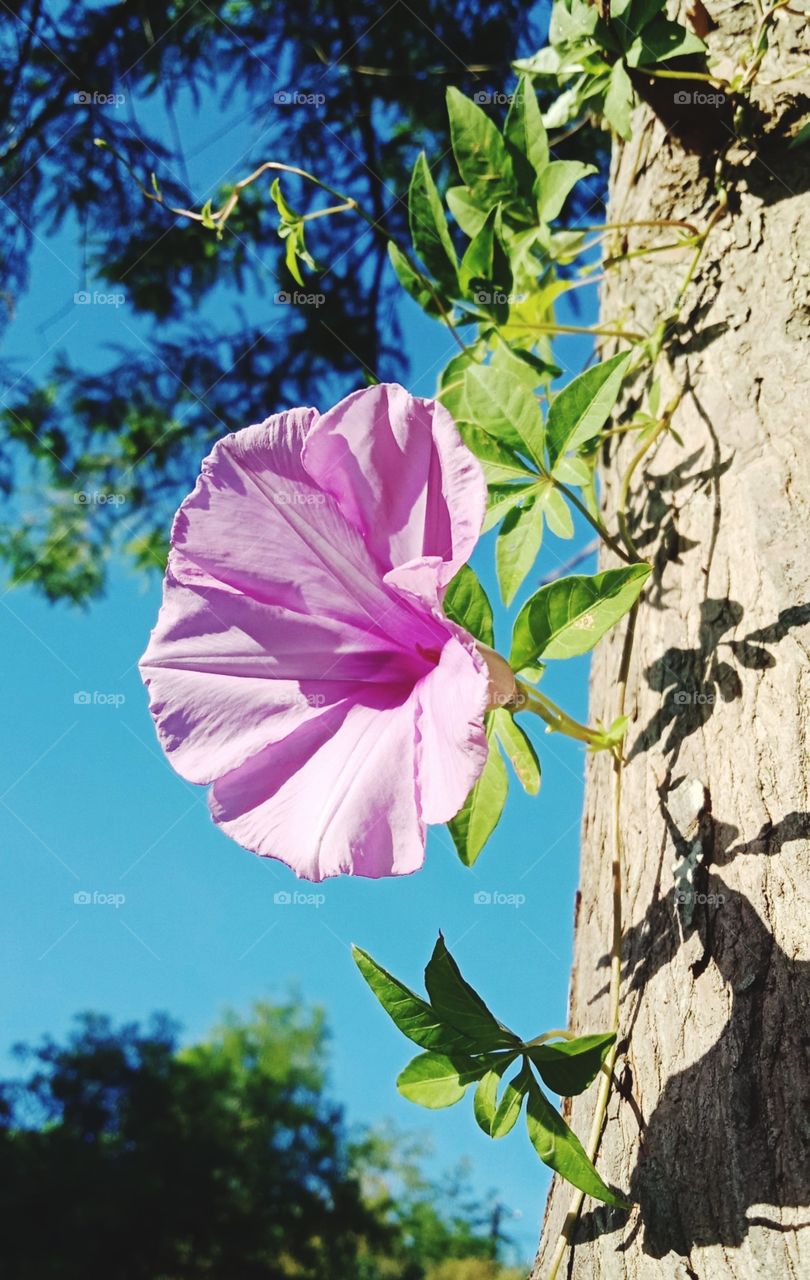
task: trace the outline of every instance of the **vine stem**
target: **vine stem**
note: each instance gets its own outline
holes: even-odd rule
[[[540,1035],[525,1043],[524,1048],[535,1047],[554,1039],[560,1039],[571,1040],[576,1038],[576,1033],[566,1029],[552,1029]]]
[[[384,225],[362,207],[357,200],[340,192],[310,172],[295,166],[273,161],[264,162],[248,175],[235,184],[221,207],[205,215],[194,210],[168,204],[156,183],[152,192],[142,182],[127,159],[104,139],[95,138],[95,144],[110,150],[131,175],[143,196],[174,214],[213,228],[221,235],[229,217],[237,206],[241,193],[268,172],[287,173],[310,183],[339,201],[339,205],[302,215],[301,222],[307,222],[315,218],[351,211],[361,217],[371,229],[382,235],[388,243],[395,243]],[[443,321],[461,351],[467,355],[469,349],[457,331],[457,327],[431,281],[425,277],[407,250],[397,245],[414,274],[423,282],[435,301]]]
[[[646,67],[642,69],[643,75],[655,79],[687,80],[710,83],[728,87],[730,82],[723,78],[708,73],[681,71],[659,69],[654,71],[650,68]]]
[[[530,688],[522,682],[517,681],[518,692],[522,700],[519,709],[531,711],[539,716],[553,732],[561,732],[567,736],[597,748],[604,747],[604,734],[598,730],[582,724],[571,717],[546,696],[535,689]]]
[[[641,559],[636,552],[628,553],[610,533],[600,518],[594,515],[570,488],[561,481],[555,478],[544,466],[541,473],[546,479],[550,480],[556,489],[565,496],[568,500],[591,526],[610,550],[622,560],[628,564]]]
[[[630,485],[637,468],[654,444],[668,427],[675,405],[659,421],[649,436],[638,448],[632,457],[621,483],[618,503],[617,518],[622,539],[629,554],[637,560],[641,558],[630,531],[627,510]]]
[[[612,876],[612,933],[610,961],[609,1008],[610,1029],[617,1035],[603,1066],[589,1139],[586,1149],[589,1159],[594,1162],[599,1149],[604,1128],[618,1050],[618,1035],[620,1019],[622,920],[623,847],[621,829],[621,811],[624,759],[620,750],[613,753],[613,778],[611,812]],[[618,517],[621,536],[630,557],[640,558],[628,527],[627,502],[633,476],[644,456],[668,426],[680,400],[680,394],[665,410],[655,428],[632,456],[621,485]],[[617,682],[617,718],[625,714],[628,679],[640,602],[639,598],[631,609],[623,645]],[[572,1239],[584,1199],[584,1192],[576,1191],[562,1226],[546,1280],[555,1280]],[[687,289],[694,276],[712,229],[727,210],[727,194],[721,188],[717,206],[697,241],[692,259],[685,277],[678,291],[673,310],[677,314]]]
[[[646,335],[614,328],[561,325],[552,323],[546,324],[530,324],[509,320],[508,328],[527,330],[531,332],[568,334],[582,334],[590,336],[603,336],[624,339],[631,342],[641,342],[646,340]]]
[[[623,932],[622,893],[623,871],[623,847],[621,831],[621,807],[624,760],[622,753],[618,751],[613,754],[613,779],[611,813],[612,875],[612,921],[609,999],[609,1027],[616,1037],[605,1060],[600,1076],[596,1103],[586,1153],[591,1162],[595,1161],[603,1135],[618,1049],[621,997],[621,951]],[[579,1190],[575,1193],[562,1226],[546,1280],[555,1280],[570,1244],[581,1210],[585,1193]],[[640,601],[636,601],[630,612],[622,650],[617,686],[617,718],[625,714],[628,678]]]
[[[573,229],[578,231],[591,232],[625,229],[631,229],[637,227],[678,227],[686,229],[693,235],[699,235],[699,230],[692,222],[676,219],[646,219],[648,220],[614,221],[601,224],[581,225]]]

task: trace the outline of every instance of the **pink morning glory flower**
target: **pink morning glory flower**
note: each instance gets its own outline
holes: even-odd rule
[[[191,783],[212,784],[208,802],[215,822],[243,847],[284,862],[311,881],[343,873],[375,877],[411,873],[424,862],[425,824],[445,822],[457,813],[487,760],[484,714],[491,696],[487,662],[470,635],[443,614],[441,603],[446,586],[468,558],[479,536],[487,492],[479,464],[462,443],[449,413],[437,402],[412,397],[399,385],[379,385],[353,393],[325,414],[296,408],[221,439],[205,461],[194,490],[176,513],[159,617],[141,665],[160,742],[174,768]]]

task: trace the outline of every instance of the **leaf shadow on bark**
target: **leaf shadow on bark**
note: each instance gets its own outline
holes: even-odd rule
[[[782,611],[772,624],[757,629],[738,639],[724,637],[739,625],[743,616],[743,607],[734,600],[709,598],[700,603],[700,627],[697,646],[691,647],[670,647],[648,667],[644,674],[650,688],[662,694],[662,705],[641,730],[629,750],[628,761],[643,753],[667,736],[661,749],[675,762],[685,739],[703,727],[721,703],[728,703],[740,697],[743,691],[739,668],[761,671],[774,667],[778,659],[766,645],[779,643],[793,629],[810,623],[810,604],[796,605]]]
[[[730,888],[715,870],[704,867],[697,883],[698,905],[693,926],[702,942],[702,953],[691,967],[696,982],[713,961],[729,991],[729,1015],[712,1047],[695,1063],[669,1077],[648,1119],[633,1096],[632,1068],[627,1065],[617,1082],[618,1093],[631,1108],[639,1128],[638,1154],[630,1179],[630,1197],[640,1208],[629,1238],[616,1247],[626,1250],[641,1229],[645,1255],[660,1259],[672,1251],[688,1260],[692,1248],[719,1244],[731,1248],[741,1246],[752,1224],[779,1231],[810,1229],[810,1220],[786,1224],[765,1212],[748,1213],[752,1207],[803,1208],[810,1202],[810,962],[793,960],[778,944],[746,896]],[[624,947],[625,1002],[637,997],[620,1049],[626,1049],[644,992],[652,977],[671,962],[683,940],[672,889],[662,896],[658,891],[643,921],[626,932]],[[810,812],[790,812],[749,839],[740,839],[737,828],[708,816],[711,864],[723,867],[740,855],[775,855],[792,842],[810,839]],[[600,1207],[582,1218],[575,1237],[579,1243],[619,1229],[627,1217]],[[665,850],[672,847],[665,840],[659,871],[659,890]]]

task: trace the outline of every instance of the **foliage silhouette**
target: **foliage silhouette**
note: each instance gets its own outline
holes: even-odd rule
[[[440,1190],[424,1179],[416,1152],[390,1133],[373,1133],[351,1142],[339,1108],[325,1093],[325,1030],[321,1014],[296,1006],[261,1003],[246,1022],[230,1015],[206,1041],[179,1050],[176,1026],[164,1016],[155,1016],[144,1030],[133,1024],[116,1029],[106,1017],[86,1014],[63,1044],[47,1038],[37,1049],[17,1047],[18,1057],[32,1066],[26,1079],[0,1084],[0,1226],[4,1274],[11,1280],[68,1280],[114,1274],[124,1280],[196,1277],[335,1280],[428,1280],[440,1264],[476,1260],[490,1268],[469,1273],[484,1280],[508,1275],[499,1265],[502,1207],[472,1202],[462,1177]]]

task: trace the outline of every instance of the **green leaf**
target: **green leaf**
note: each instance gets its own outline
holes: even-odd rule
[[[520,1114],[524,1099],[532,1083],[532,1078],[529,1069],[524,1065],[511,1081],[507,1082],[503,1095],[491,1123],[490,1137],[497,1140],[508,1134],[514,1126]]]
[[[602,741],[607,748],[619,745],[627,733],[629,722],[628,716],[623,715],[616,718],[608,728],[602,730],[601,737]]]
[[[446,291],[455,292],[457,288],[457,258],[449,232],[442,204],[424,152],[420,152],[413,169],[408,196],[409,224],[414,247],[419,256]]]
[[[531,1074],[525,1064],[507,1085],[499,1104],[497,1096],[502,1077],[509,1064],[505,1059],[480,1078],[474,1100],[474,1115],[479,1126],[487,1136],[496,1139],[503,1137],[514,1127],[522,1107],[523,1100],[531,1083]]]
[[[431,1006],[378,964],[370,955],[358,947],[353,945],[352,953],[361,973],[377,998],[394,1023],[408,1038],[421,1047],[448,1054],[457,1053],[468,1054],[475,1051],[475,1046],[455,1029],[446,1025]]]
[[[595,166],[571,160],[551,161],[537,177],[535,191],[537,202],[537,215],[540,223],[548,223],[557,217],[573,187],[583,178],[598,171]]]
[[[481,462],[486,479],[490,483],[495,483],[518,479],[536,481],[536,473],[529,470],[524,462],[512,449],[501,443],[487,431],[473,423],[458,422],[457,426],[463,441]]]
[[[598,1074],[616,1037],[612,1032],[579,1037],[575,1039],[532,1046],[528,1051],[528,1055],[538,1070],[546,1085],[556,1093],[565,1096],[577,1095],[590,1086]]]
[[[500,1025],[476,991],[466,982],[440,933],[425,971],[425,984],[432,1006],[445,1022],[470,1039],[481,1053],[520,1045],[519,1038]]]
[[[528,1093],[527,1126],[531,1142],[543,1162],[576,1187],[599,1200],[618,1207],[629,1208],[629,1204],[610,1189],[603,1181],[586,1154],[579,1140],[536,1084],[533,1081]]]
[[[452,144],[457,166],[465,185],[485,212],[500,202],[506,202],[516,194],[511,161],[500,133],[484,111],[453,86],[446,91]]]
[[[568,504],[560,492],[552,483],[547,482],[541,497],[546,521],[551,532],[563,539],[570,539],[574,533],[573,519]]]
[[[532,197],[535,180],[549,162],[548,139],[533,84],[527,76],[521,75],[506,118],[504,129],[504,137],[512,158],[519,185],[524,195]]]
[[[447,588],[443,602],[443,608],[446,615],[465,629],[478,640],[491,648],[494,644],[494,634],[493,611],[485,591],[476,574],[469,565],[464,565],[451,581]]]
[[[472,415],[466,400],[464,377],[464,371],[470,365],[478,362],[479,354],[483,356],[485,349],[484,344],[479,342],[456,354],[445,367],[440,376],[438,397],[456,421],[471,421]]]
[[[795,136],[791,140],[788,145],[788,149],[793,149],[806,144],[810,141],[810,117],[804,123]]]
[[[508,780],[505,766],[498,749],[493,740],[494,728],[492,717],[487,716],[488,758],[481,775],[473,787],[459,813],[447,824],[461,861],[468,867],[474,864],[502,814],[508,790]]]
[[[526,384],[507,371],[488,365],[469,366],[464,375],[466,396],[475,421],[493,437],[511,447],[525,453],[541,465],[544,457],[542,416],[538,400]]]
[[[488,210],[481,207],[473,193],[467,187],[460,186],[451,188],[446,191],[446,198],[447,204],[454,218],[465,234],[471,238],[475,237],[480,231],[486,219]]]
[[[396,1082],[398,1091],[410,1101],[430,1109],[438,1109],[452,1106],[462,1099],[470,1083],[479,1076],[474,1064],[433,1052],[426,1052],[415,1057],[400,1073]]]
[[[270,195],[278,211],[280,219],[279,232],[280,238],[285,241],[285,263],[290,273],[297,283],[303,287],[304,282],[299,265],[299,260],[313,270],[317,265],[305,245],[305,225],[301,216],[295,212],[284,198],[278,177],[271,184]]]
[[[500,208],[499,204],[490,211],[485,222],[466,250],[459,271],[459,281],[461,292],[466,296],[471,295],[475,304],[493,316],[500,325],[507,321],[511,304],[512,272],[509,260],[501,244],[501,229]]]
[[[549,381],[551,377],[560,375],[554,366],[547,365],[533,353],[509,346],[507,342],[501,340],[492,353],[491,367],[497,370],[507,372],[524,384],[532,392],[540,385]]]
[[[425,279],[415,271],[406,257],[393,241],[388,242],[388,256],[399,281],[405,290],[419,305],[427,314],[435,316],[441,315],[441,308],[433,290],[429,286]]]
[[[605,117],[613,128],[623,139],[628,140],[631,135],[631,116],[634,100],[633,88],[622,61],[620,60],[613,64],[603,108]]]
[[[296,213],[286,200],[283,194],[279,179],[277,176],[271,183],[270,193],[273,201],[283,222],[294,222],[300,220],[300,215]]]
[[[558,458],[553,467],[553,474],[555,479],[564,484],[582,488],[589,485],[592,480],[592,473],[587,461],[581,456],[576,456],[571,453]]]
[[[510,664],[515,671],[541,658],[547,659],[572,657],[588,652],[601,638],[633,605],[651,572],[651,565],[641,563],[592,575],[574,575],[559,579],[540,588],[522,607],[514,623]]]
[[[623,47],[638,35],[666,5],[666,0],[612,0],[611,7],[611,16],[621,35]]]
[[[547,446],[552,466],[562,455],[592,440],[601,430],[615,406],[630,357],[630,353],[621,353],[577,375],[554,397],[548,411],[546,429]]]
[[[522,727],[518,725],[509,710],[505,708],[497,708],[493,714],[496,737],[505,754],[510,760],[519,781],[529,795],[536,795],[540,789],[541,777],[541,767],[534,746]]]
[[[522,506],[515,506],[505,516],[496,541],[496,571],[503,601],[508,608],[526,577],[536,562],[542,541],[543,527],[543,510],[535,495],[530,495]]]
[[[662,15],[655,18],[632,43],[626,53],[626,61],[629,67],[640,67],[694,54],[705,54],[707,45],[694,33]]]
[[[492,1126],[497,1109],[497,1095],[502,1075],[508,1065],[505,1060],[488,1071],[480,1078],[474,1097],[473,1111],[475,1119],[479,1126],[487,1136],[492,1136]]]
[[[536,487],[533,476],[532,482],[524,484],[505,484],[493,483],[488,486],[487,504],[487,510],[482,528],[482,533],[488,532],[514,508],[525,500]]]
[[[484,222],[477,234],[472,238],[463,256],[459,270],[459,280],[462,292],[465,294],[474,281],[493,281],[493,256],[495,223],[498,215],[498,205],[488,213]]]

